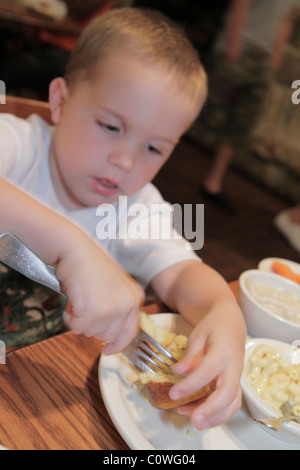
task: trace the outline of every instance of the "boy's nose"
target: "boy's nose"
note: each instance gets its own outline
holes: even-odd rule
[[[110,163],[125,171],[130,171],[133,169],[135,162],[136,158],[134,154],[128,151],[118,151],[111,153],[109,157],[109,163]]]

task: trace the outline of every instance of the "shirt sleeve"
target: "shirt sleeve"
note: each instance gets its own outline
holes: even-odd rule
[[[0,176],[15,182],[21,181],[30,172],[35,161],[36,155],[42,153],[36,150],[41,147],[41,133],[38,124],[36,126],[37,116],[32,116],[25,120],[10,114],[0,114]]]
[[[0,114],[0,173],[1,177],[6,177],[11,174],[12,170],[17,163],[21,156],[22,150],[21,152],[20,140],[17,133],[15,129],[14,123],[15,119],[13,116],[5,114]]]

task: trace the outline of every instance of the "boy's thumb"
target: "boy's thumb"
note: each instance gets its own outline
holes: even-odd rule
[[[201,360],[203,356],[203,350],[195,354],[191,350],[187,349],[187,351],[184,357],[177,363],[173,366],[172,367],[172,371],[177,374],[182,376],[186,375],[194,370],[197,366]]]

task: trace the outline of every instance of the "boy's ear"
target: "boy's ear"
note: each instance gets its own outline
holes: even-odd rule
[[[50,83],[49,90],[49,100],[51,116],[52,120],[54,124],[58,124],[60,120],[63,110],[64,105],[67,98],[68,93],[68,89],[65,80],[60,77],[55,79]]]

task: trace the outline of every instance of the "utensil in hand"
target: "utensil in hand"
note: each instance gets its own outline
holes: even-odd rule
[[[260,419],[252,418],[253,420],[254,421],[264,425],[273,430],[278,431],[282,428],[285,422],[293,421],[299,424],[300,424],[300,417],[296,417],[293,413],[292,415],[292,409],[293,403],[289,401],[287,401],[282,404],[280,408],[283,414],[283,416],[278,418],[264,419]]]
[[[10,233],[5,233],[0,236],[0,261],[30,279],[55,291],[65,297],[65,296],[61,290],[59,280],[55,274],[54,269],[46,264],[21,241],[14,235]]]
[[[123,352],[133,365],[146,372],[157,373],[159,369],[164,372],[168,372],[171,366],[177,362],[170,352],[162,346],[152,337],[142,329],[140,329],[138,335],[134,340]]]
[[[284,417],[285,416],[295,416],[293,412],[292,413],[292,409],[294,405],[295,404],[291,401],[286,401],[281,405],[280,409]]]
[[[260,419],[252,418],[252,420],[258,423],[266,426],[270,429],[274,430],[275,431],[279,431],[283,426],[285,422],[287,422],[292,421],[297,423],[300,424],[300,418],[292,415],[290,416],[283,416],[278,418],[266,419]]]

